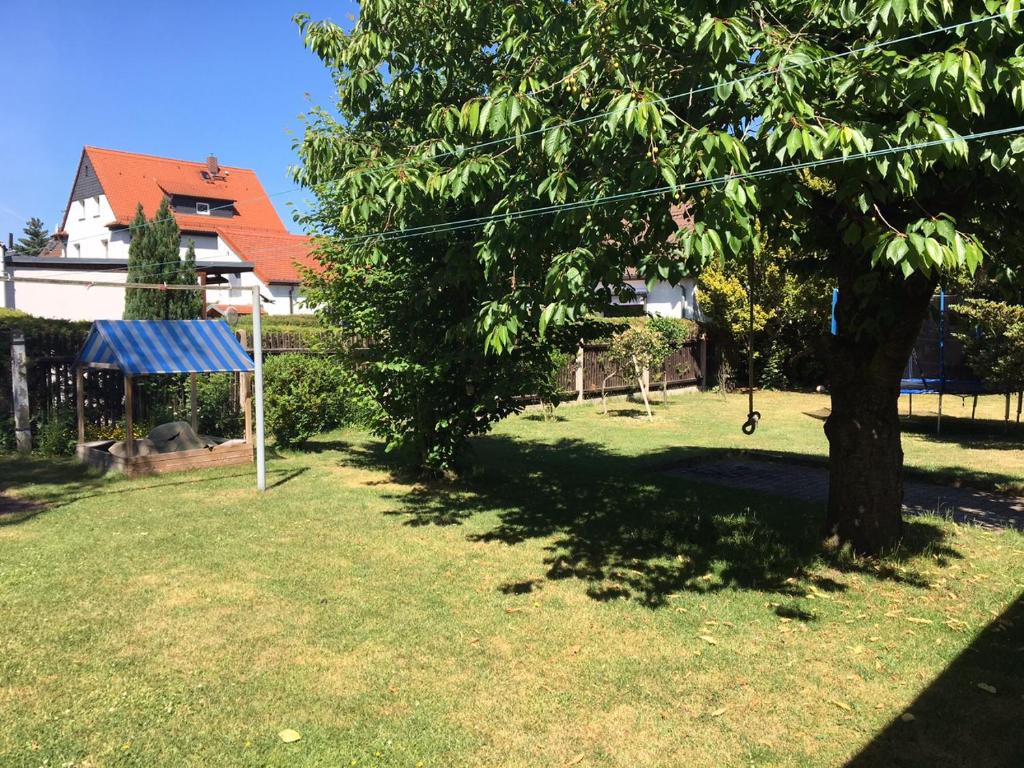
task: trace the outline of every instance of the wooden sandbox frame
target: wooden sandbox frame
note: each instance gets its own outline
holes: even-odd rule
[[[210,447],[140,456],[135,454],[134,424],[133,419],[135,389],[133,376],[124,375],[125,457],[111,455],[108,450],[116,441],[110,440],[85,442],[85,412],[84,371],[86,367],[95,369],[120,370],[116,365],[92,362],[85,365],[75,365],[77,434],[76,458],[81,462],[104,472],[114,472],[133,477],[171,472],[249,464],[254,463],[252,373],[240,371],[239,401],[244,417],[244,438],[228,440]],[[190,372],[190,424],[198,434],[198,402],[197,373]],[[245,331],[241,331],[241,345],[245,344]]]

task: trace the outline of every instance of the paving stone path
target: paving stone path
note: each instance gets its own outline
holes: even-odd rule
[[[668,470],[667,474],[717,485],[748,490],[815,503],[827,504],[828,492],[828,471],[825,467],[749,459],[723,459],[694,464]],[[969,488],[944,486],[913,480],[904,480],[904,508],[907,513],[937,515],[963,523],[969,523],[991,528],[1010,528],[1024,530],[1024,499]]]

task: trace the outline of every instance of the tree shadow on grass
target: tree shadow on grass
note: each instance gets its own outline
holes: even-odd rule
[[[736,452],[683,448],[626,457],[586,441],[565,439],[552,443],[530,443],[493,435],[476,440],[478,474],[459,484],[420,484],[390,498],[398,505],[387,514],[401,516],[409,526],[460,525],[473,518],[471,540],[512,546],[535,540],[544,541],[544,578],[551,580],[577,579],[585,583],[587,594],[598,600],[629,598],[651,607],[663,606],[674,592],[712,593],[731,589],[752,589],[802,598],[810,584],[821,590],[842,591],[845,585],[811,573],[823,558],[841,571],[858,571],[924,588],[926,581],[896,565],[831,556],[822,550],[819,534],[822,521],[821,506],[756,493],[707,485],[663,474],[660,469],[688,461],[721,459]],[[928,552],[941,559],[960,556],[945,543],[945,531],[937,522],[919,518],[907,520],[904,554]],[[386,469],[373,451],[348,456],[349,461]],[[535,574],[525,574],[511,585],[528,582]]]
[[[983,419],[972,420],[964,417],[943,416],[941,431],[936,432],[936,416],[919,416],[901,417],[901,427],[904,434],[913,435],[930,442],[958,445],[965,448],[992,450],[1020,450],[1024,441],[1024,426],[1012,422],[1008,424],[1001,420]]]
[[[1021,726],[1024,707],[1024,595],[1016,600],[897,717],[847,764],[847,768],[922,768],[934,766],[970,766],[980,768],[1024,765],[1024,730]]]
[[[116,474],[106,474],[71,459],[51,459],[0,456],[0,526],[14,524],[87,498],[113,496],[140,491],[209,483],[220,480],[255,476],[255,467],[251,465],[239,466],[236,471],[217,471],[213,478],[205,473],[197,476],[191,472],[179,472],[162,475],[154,475],[130,479]],[[308,467],[292,468],[272,468],[267,470],[268,490],[279,487],[308,471]],[[14,490],[20,494],[14,497],[4,492]]]
[[[906,435],[912,435],[929,442],[958,445],[961,447],[988,450],[1020,450],[1024,441],[1024,424],[992,419],[971,419],[966,416],[943,415],[941,431],[936,431],[937,422],[935,413],[921,415],[906,416],[902,413],[900,418],[901,432]],[[804,415],[823,422],[828,418],[830,411],[826,408],[816,411],[805,411]]]

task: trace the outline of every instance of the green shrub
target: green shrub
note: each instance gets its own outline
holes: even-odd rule
[[[319,433],[347,424],[363,422],[369,406],[353,373],[335,358],[300,354],[284,354],[267,357],[264,369],[264,397],[267,431],[279,445],[288,446],[298,444]]]
[[[13,451],[15,447],[15,423],[13,417],[7,416],[0,419],[0,453],[4,453]]]
[[[237,392],[233,386],[234,375],[227,372],[197,377],[198,423],[200,433],[231,438],[239,437],[244,429],[244,414],[236,402]]]
[[[697,324],[692,320],[659,316],[651,316],[648,321],[650,328],[660,335],[665,342],[671,349],[675,349],[688,342],[695,340],[700,333]]]
[[[66,456],[74,454],[77,441],[77,430],[75,410],[66,406],[54,410],[48,413],[40,420],[35,429],[36,443],[36,449],[45,456]]]

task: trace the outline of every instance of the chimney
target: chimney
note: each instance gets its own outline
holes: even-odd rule
[[[211,177],[219,176],[220,170],[218,162],[216,156],[212,154],[208,156],[207,165],[208,171]]]

